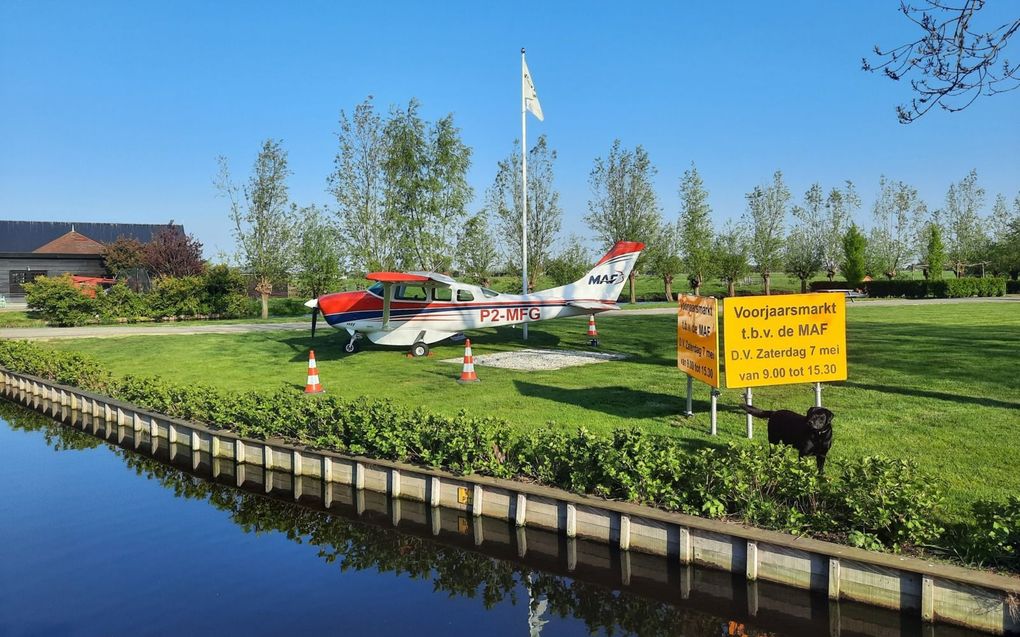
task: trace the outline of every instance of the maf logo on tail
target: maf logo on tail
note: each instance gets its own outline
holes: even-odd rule
[[[595,275],[589,276],[588,284],[592,285],[597,284],[613,284],[622,283],[624,279],[623,273],[621,271],[617,271],[611,274]]]

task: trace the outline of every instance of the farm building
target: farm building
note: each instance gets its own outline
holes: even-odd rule
[[[55,276],[67,273],[98,278],[107,275],[102,258],[103,245],[123,236],[134,238],[144,243],[160,230],[166,228],[167,224],[139,224],[0,220],[0,295],[17,298],[24,294],[23,284],[39,276]],[[183,233],[183,225],[172,226]]]

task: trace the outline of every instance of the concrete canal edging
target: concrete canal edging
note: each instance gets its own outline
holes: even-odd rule
[[[130,436],[136,450],[145,451],[146,444],[155,449],[159,440],[190,449],[196,463],[200,453],[237,462],[237,483],[244,484],[244,466],[320,480],[325,486],[323,499],[328,509],[334,483],[390,496],[511,522],[517,526],[550,530],[569,537],[616,545],[620,550],[676,558],[678,562],[743,574],[750,581],[766,581],[827,594],[830,600],[849,600],[919,615],[924,622],[952,624],[999,634],[1020,634],[1020,579],[912,558],[871,551],[632,504],[577,495],[559,489],[481,476],[462,476],[402,463],[352,456],[275,441],[248,439],[229,432],[160,415],[124,402],[0,367],[0,395],[35,410],[45,403],[56,404],[115,426],[119,443]],[[300,480],[293,480],[295,498],[300,498]]]

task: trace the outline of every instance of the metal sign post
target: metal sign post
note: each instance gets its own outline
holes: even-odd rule
[[[749,412],[746,417],[746,430],[747,438],[749,439],[753,438],[753,417]],[[745,404],[748,406],[752,406],[752,389],[748,386],[745,390]]]
[[[717,435],[717,399],[721,392],[717,388],[712,388],[710,392],[710,398],[711,404],[710,417],[711,427],[710,432],[712,436]]]
[[[693,384],[693,380],[692,376],[688,374],[687,376],[686,393],[686,409],[685,416],[689,417],[693,416],[692,405]]]
[[[816,382],[814,387],[815,399],[815,407],[822,407],[822,400],[821,396],[822,386],[820,382]]]

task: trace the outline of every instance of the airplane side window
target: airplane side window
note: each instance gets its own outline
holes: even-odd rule
[[[439,301],[448,302],[452,300],[452,292],[450,288],[440,288],[438,287],[433,289],[433,301]]]
[[[427,298],[427,293],[424,287],[420,286],[406,286],[403,285],[394,287],[394,299],[398,300],[413,301],[425,301]]]
[[[457,302],[469,302],[474,300],[474,296],[470,291],[466,290],[457,290]]]
[[[500,295],[499,293],[493,290],[486,288],[481,288],[481,291],[484,296],[488,298],[492,298]]]

